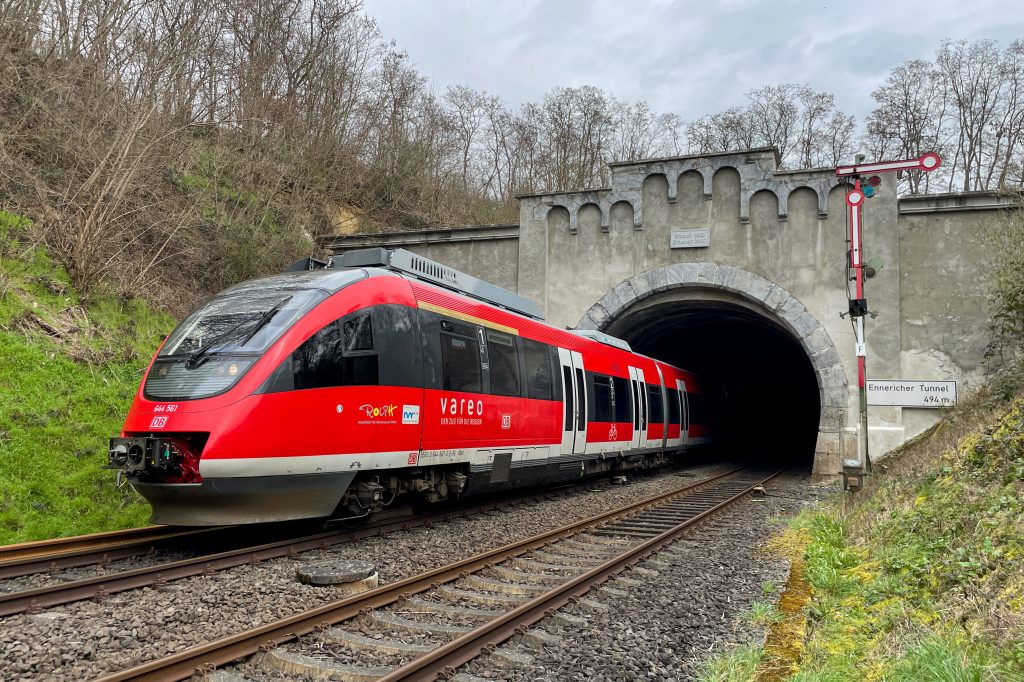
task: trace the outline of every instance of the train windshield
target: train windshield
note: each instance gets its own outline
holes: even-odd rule
[[[258,353],[265,350],[300,317],[326,297],[326,292],[319,290],[252,290],[214,298],[183,321],[168,338],[158,355],[169,356],[193,355],[200,352],[217,353],[233,352]]]
[[[187,317],[172,333],[163,345],[145,382],[144,393],[147,398],[162,400],[183,400],[209,397],[227,390],[252,366],[261,354],[301,317],[329,295],[326,291],[315,289],[259,288],[226,293],[213,299]]]

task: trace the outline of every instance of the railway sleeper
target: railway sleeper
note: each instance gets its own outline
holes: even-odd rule
[[[548,587],[539,585],[521,584],[514,584],[496,580],[473,574],[463,579],[465,585],[492,592],[514,595],[531,596],[539,595],[549,591]]]
[[[416,597],[411,597],[403,601],[403,605],[424,611],[463,616],[487,619],[494,618],[502,615],[506,612],[497,610],[473,608],[449,604],[444,604],[423,599]]]
[[[538,559],[552,563],[557,562],[559,566],[563,566],[567,569],[576,569],[583,570],[604,563],[604,559],[585,556],[561,554],[538,550],[534,550],[527,555],[531,559]]]
[[[350,649],[369,650],[375,650],[398,655],[418,655],[432,651],[435,647],[428,645],[413,644],[391,639],[377,639],[350,632],[338,627],[334,627],[320,633],[319,637],[325,641],[347,645]]]
[[[259,664],[291,675],[304,675],[316,680],[325,682],[339,680],[346,682],[373,682],[393,671],[391,667],[365,667],[348,664],[329,659],[322,659],[283,649],[274,649],[261,655],[259,659]]]
[[[466,589],[449,585],[443,585],[438,588],[438,592],[448,598],[467,601],[484,605],[491,606],[514,608],[527,601],[527,597],[523,596],[504,594],[497,594],[475,590]]]
[[[419,634],[425,634],[445,636],[459,635],[469,632],[474,628],[467,626],[459,626],[437,623],[429,623],[407,619],[390,613],[379,611],[373,611],[368,617],[383,627]]]
[[[522,571],[500,565],[489,568],[490,573],[496,577],[501,579],[514,581],[521,583],[556,586],[569,580],[571,577],[557,575]]]
[[[508,564],[513,567],[532,572],[538,572],[545,573],[551,571],[578,574],[585,571],[587,567],[562,564],[545,563],[528,558],[517,557],[509,560]]]

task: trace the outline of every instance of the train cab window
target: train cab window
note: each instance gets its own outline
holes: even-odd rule
[[[680,398],[678,390],[670,388],[666,390],[668,397],[668,423],[675,425],[681,423],[680,406]]]
[[[343,370],[342,375],[343,385],[377,385],[379,381],[378,357],[374,350],[371,316],[368,311],[348,318],[343,321],[344,348],[343,353]]]
[[[488,329],[486,333],[490,386],[490,393],[494,395],[509,396],[521,396],[518,355],[516,350],[515,337],[509,334]]]
[[[443,390],[482,393],[482,367],[480,343],[476,336],[474,327],[442,320],[441,329],[441,343],[443,374]]]
[[[551,358],[546,344],[528,339],[522,339],[526,364],[526,374],[527,394],[529,398],[547,400],[560,399],[561,395],[555,397],[555,382],[553,378]]]
[[[590,421],[601,422],[611,422],[613,414],[613,397],[612,378],[605,375],[587,372],[588,408],[588,417]]]
[[[264,392],[277,392],[320,388],[379,384],[378,357],[373,345],[371,325],[375,313],[371,311],[362,311],[326,325],[299,346],[271,375],[259,391]]]
[[[621,423],[630,421],[631,409],[631,395],[628,378],[611,377],[612,387],[613,409],[613,421]]]
[[[345,352],[358,351],[373,351],[373,334],[370,313],[359,314],[344,321],[344,326]]]
[[[649,413],[648,424],[658,424],[662,423],[664,419],[663,410],[663,405],[661,391],[661,387],[656,384],[648,384],[647,391]]]

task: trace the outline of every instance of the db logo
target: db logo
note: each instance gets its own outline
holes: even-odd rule
[[[511,429],[511,415],[501,415],[501,429]]]
[[[412,466],[416,465],[418,460],[418,453],[409,453],[407,460],[407,465]]]
[[[154,416],[150,424],[149,428],[164,428],[168,420],[168,416]]]

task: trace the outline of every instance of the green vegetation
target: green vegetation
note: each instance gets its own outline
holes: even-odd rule
[[[811,629],[797,679],[886,680],[1024,680],[1024,503],[1024,397],[1000,408],[994,406],[996,418],[943,454],[925,473],[879,477],[870,493],[844,514],[835,507],[807,515],[797,521],[811,532],[806,573],[816,595],[811,608]],[[934,433],[909,447],[907,454],[924,449],[942,434]],[[974,418],[985,421],[993,407],[974,410]]]
[[[738,680],[792,680],[798,682],[916,682],[922,680],[957,682],[1024,680],[1024,391],[1024,372],[1018,367],[1001,371],[980,394],[954,410],[947,419],[887,459],[865,491],[848,501],[838,500],[801,514],[766,549],[793,559],[794,569],[776,607],[758,601],[741,618],[768,628],[766,644],[742,646],[714,657],[705,665],[701,678],[710,682]],[[769,600],[778,587],[765,582],[761,590]]]
[[[705,664],[698,678],[702,682],[740,682],[753,679],[760,661],[763,655],[763,647],[754,645],[742,645],[710,658]]]
[[[72,289],[67,272],[51,260],[44,248],[35,242],[33,225],[19,216],[0,211],[0,544],[143,525],[148,517],[148,505],[127,486],[115,488],[113,472],[101,468],[106,462],[106,439],[119,431],[142,372],[159,339],[174,325],[169,316],[154,311],[142,299],[123,299],[98,292],[86,302]]]

